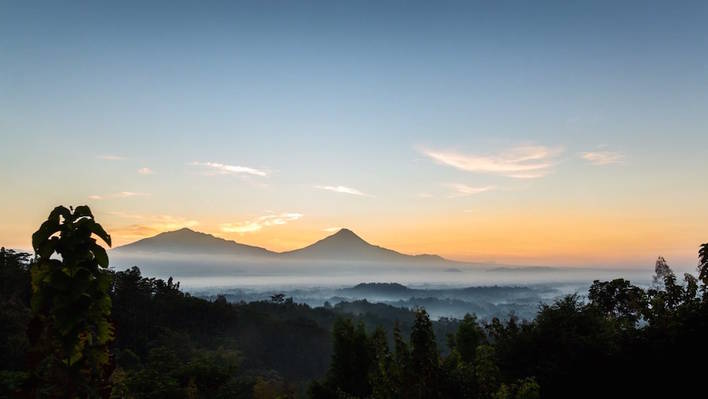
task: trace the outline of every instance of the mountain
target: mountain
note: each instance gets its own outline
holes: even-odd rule
[[[435,255],[406,255],[393,250],[370,244],[357,235],[349,229],[343,228],[334,234],[318,241],[306,247],[281,253],[281,256],[286,256],[295,259],[322,260],[363,261],[393,262],[412,261],[433,263],[446,261],[442,257]]]
[[[360,295],[364,297],[369,296],[375,297],[390,296],[400,297],[405,296],[409,298],[413,296],[412,293],[417,291],[411,289],[406,286],[399,283],[360,283],[353,287],[339,289],[339,292],[350,295]]]
[[[121,254],[128,253],[140,253],[151,254],[166,253],[184,255],[230,255],[256,257],[275,255],[276,253],[260,247],[243,244],[213,236],[205,233],[194,231],[188,228],[184,228],[175,231],[165,232],[113,249],[117,253]]]
[[[435,263],[446,262],[445,258],[435,255],[408,255],[368,243],[349,229],[341,229],[336,233],[303,248],[279,253],[271,251],[260,247],[247,245],[216,237],[212,235],[195,231],[188,228],[184,228],[176,231],[166,232],[116,248],[112,251],[120,255],[129,254],[154,254],[165,253],[179,255],[226,255],[250,257],[260,257],[276,260],[322,260],[345,261],[398,262],[412,262]]]

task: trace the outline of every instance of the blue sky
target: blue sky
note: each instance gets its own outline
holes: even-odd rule
[[[411,252],[435,252],[469,260],[488,259],[524,263],[596,264],[638,262],[665,253],[688,265],[694,258],[698,242],[708,238],[705,181],[708,168],[708,67],[708,5],[704,2],[277,2],[228,3],[166,2],[110,4],[1,2],[0,11],[0,176],[10,190],[0,198],[1,242],[26,248],[30,233],[54,204],[89,203],[125,242],[156,230],[184,224],[237,240],[286,250],[323,235],[326,229],[346,225],[383,244]],[[543,239],[516,245],[501,238],[543,231],[544,226],[556,232]],[[301,216],[281,224],[256,222],[287,214]],[[576,240],[565,238],[577,225]],[[239,226],[257,226],[246,233]]]

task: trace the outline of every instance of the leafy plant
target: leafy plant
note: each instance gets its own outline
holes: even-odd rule
[[[29,326],[28,333],[33,350],[30,359],[33,371],[31,385],[36,396],[63,397],[93,397],[106,396],[110,391],[109,378],[113,368],[107,344],[113,339],[113,327],[110,321],[111,301],[109,294],[111,277],[107,270],[109,262],[105,249],[98,244],[94,235],[110,246],[111,238],[95,220],[88,206],[79,206],[74,209],[59,206],[52,211],[48,218],[32,236],[32,240],[36,261],[31,267],[31,285],[32,291],[31,306],[33,318]]]

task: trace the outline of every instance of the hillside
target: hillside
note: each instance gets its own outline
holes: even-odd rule
[[[166,253],[188,255],[203,255],[207,254],[214,255],[257,256],[262,257],[276,254],[266,249],[260,247],[243,244],[213,236],[205,233],[194,231],[188,228],[183,228],[179,230],[161,233],[114,249],[116,253],[121,254],[132,253],[155,254]]]

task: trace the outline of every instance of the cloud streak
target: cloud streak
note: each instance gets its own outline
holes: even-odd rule
[[[584,152],[580,154],[580,157],[585,160],[592,165],[598,166],[602,166],[614,164],[618,164],[623,162],[625,158],[624,154],[619,152],[607,151],[592,151],[590,152]]]
[[[289,222],[301,219],[304,215],[300,213],[293,213],[268,214],[261,216],[256,219],[233,223],[224,223],[220,225],[220,231],[227,233],[235,233],[244,234],[258,231],[266,227],[284,225]]]
[[[525,179],[539,178],[548,175],[556,163],[556,157],[564,150],[560,148],[552,148],[544,146],[534,146],[530,145],[515,147],[497,154],[488,155],[470,154],[465,154],[453,151],[423,149],[422,153],[438,163],[468,172],[494,174],[512,178]]]
[[[450,188],[455,192],[449,195],[449,198],[465,197],[482,193],[491,191],[497,188],[493,186],[474,187],[463,184],[457,183],[452,183],[447,185]]]
[[[138,169],[137,172],[142,175],[151,175],[155,173],[152,169],[147,167],[145,167]]]
[[[236,165],[231,165],[213,162],[200,162],[194,161],[188,165],[199,167],[206,170],[206,174],[213,175],[248,175],[264,177],[268,175],[266,171],[249,167]]]
[[[96,157],[99,159],[113,161],[120,161],[128,159],[122,156],[107,154],[105,155],[100,155]]]
[[[88,198],[92,200],[102,200],[116,198],[120,198],[143,197],[148,197],[152,195],[150,193],[138,192],[124,191],[119,192],[106,195],[89,195]]]
[[[329,185],[316,185],[315,188],[322,190],[351,195],[368,197],[372,196],[357,189],[345,186],[339,185],[335,186]]]

